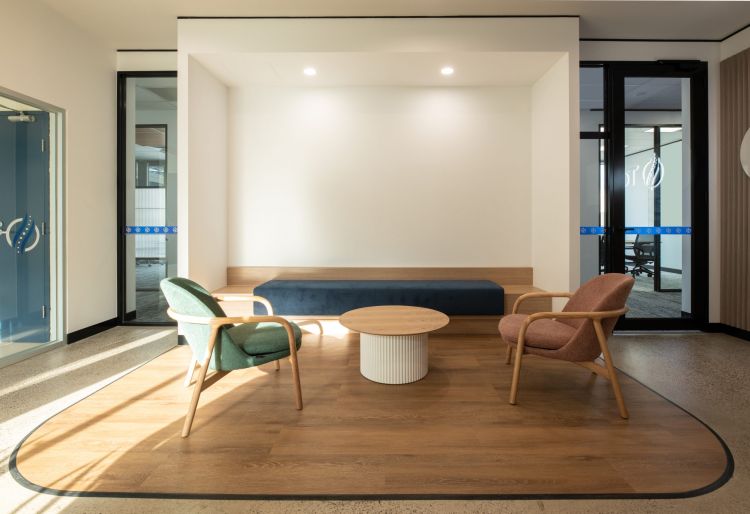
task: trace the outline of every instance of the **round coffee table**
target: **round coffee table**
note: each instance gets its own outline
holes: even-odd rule
[[[387,384],[403,384],[418,381],[428,373],[428,333],[443,327],[449,323],[448,316],[435,310],[418,307],[393,305],[360,308],[346,312],[340,318],[340,323],[347,328],[361,333],[360,340],[360,372],[366,378],[375,382]]]

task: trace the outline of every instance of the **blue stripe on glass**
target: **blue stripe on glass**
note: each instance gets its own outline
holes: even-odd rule
[[[651,226],[645,226],[641,227],[626,227],[624,231],[628,234],[653,235],[692,235],[692,227],[686,226],[661,226],[657,227]],[[580,226],[580,235],[602,235],[606,234],[606,227],[592,226]]]
[[[692,234],[692,227],[686,226],[662,226],[658,227],[648,226],[642,227],[626,227],[624,231],[628,234],[653,235],[688,235]]]
[[[125,226],[125,234],[146,235],[177,234],[177,226]]]

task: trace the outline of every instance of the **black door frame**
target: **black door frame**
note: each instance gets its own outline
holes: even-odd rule
[[[126,235],[125,231],[126,211],[126,139],[127,107],[126,103],[127,95],[127,78],[152,77],[177,77],[177,71],[119,71],[117,75],[117,228],[117,320],[120,325],[145,325],[154,326],[175,325],[175,322],[146,322],[129,319],[126,310],[126,248]]]
[[[607,196],[606,259],[605,270],[621,272],[624,268],[625,244],[625,168],[625,109],[624,80],[626,76],[655,77],[677,77],[690,79],[691,168],[691,316],[679,318],[622,318],[615,327],[620,330],[664,330],[705,329],[708,324],[708,210],[708,63],[696,61],[618,61],[614,62],[582,62],[581,67],[599,67],[604,69],[604,132],[581,132],[581,139],[605,139],[607,176],[606,183]]]

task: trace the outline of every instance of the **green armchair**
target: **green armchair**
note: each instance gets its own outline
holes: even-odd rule
[[[252,367],[274,361],[278,370],[278,360],[289,357],[295,388],[296,409],[303,409],[297,357],[297,351],[301,345],[301,330],[296,324],[274,315],[270,303],[261,297],[252,297],[253,301],[265,304],[270,315],[263,316],[227,317],[217,300],[204,288],[191,280],[177,277],[162,280],[160,286],[169,305],[168,315],[177,321],[181,332],[194,352],[185,382],[189,384],[196,363],[200,364],[199,372],[193,391],[192,399],[183,425],[182,438],[189,435],[208,369],[212,369],[221,374],[234,370]]]

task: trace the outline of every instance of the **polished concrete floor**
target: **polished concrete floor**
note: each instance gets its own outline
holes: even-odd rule
[[[15,445],[39,423],[174,345],[175,332],[167,328],[118,327],[78,343],[51,351],[3,369],[0,373],[0,513],[63,512],[78,513],[211,512],[445,512],[660,513],[742,513],[750,511],[750,393],[750,343],[720,334],[645,334],[616,336],[612,342],[614,357],[619,367],[642,382],[690,411],[715,429],[728,444],[735,457],[735,476],[717,491],[696,498],[677,500],[433,501],[364,501],[342,502],[178,500],[58,497],[35,493],[17,484],[8,472],[8,459]]]
[[[654,278],[641,274],[635,277],[636,281],[627,303],[630,310],[627,316],[631,318],[680,318],[682,314],[682,277],[678,274],[667,272],[661,272],[661,285],[662,291],[654,291]],[[664,291],[669,288],[673,291]]]

